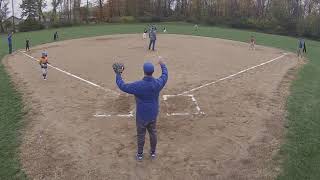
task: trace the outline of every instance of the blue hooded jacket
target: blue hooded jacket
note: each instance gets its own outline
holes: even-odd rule
[[[116,82],[119,88],[123,91],[130,94],[134,94],[136,101],[136,120],[143,123],[146,122],[151,122],[156,120],[159,112],[159,96],[160,92],[166,84],[168,77],[168,72],[165,64],[161,64],[162,74],[159,79],[149,76],[145,76],[142,80],[131,83],[126,84],[123,80],[120,74],[116,74]]]
[[[8,44],[11,45],[12,43],[12,34],[9,34],[7,40],[8,38]]]

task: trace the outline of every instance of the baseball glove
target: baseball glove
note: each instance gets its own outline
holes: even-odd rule
[[[124,65],[121,63],[114,63],[112,67],[113,67],[114,72],[117,74],[122,74],[122,73],[124,70]]]

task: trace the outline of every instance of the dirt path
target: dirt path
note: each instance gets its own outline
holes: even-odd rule
[[[47,82],[42,80],[38,64],[20,52],[6,59],[6,66],[17,83],[31,109],[27,121],[21,156],[24,169],[31,179],[197,179],[272,179],[278,172],[275,163],[272,159],[277,152],[281,142],[285,113],[283,103],[287,90],[289,77],[285,77],[289,69],[296,67],[298,62],[294,55],[288,55],[274,62],[233,78],[199,90],[193,93],[205,115],[198,116],[170,117],[166,116],[167,111],[192,111],[192,104],[188,104],[189,100],[178,98],[170,101],[169,108],[161,101],[161,114],[158,121],[159,133],[158,160],[152,162],[148,157],[141,163],[136,162],[134,158],[136,147],[135,119],[121,117],[97,118],[93,116],[96,112],[113,114],[126,113],[135,107],[133,97],[124,95],[116,96],[73,78],[51,68]],[[229,75],[279,56],[283,53],[279,50],[258,46],[256,51],[250,51],[247,44],[211,38],[176,35],[159,35],[158,52],[147,52],[146,47],[147,42],[141,39],[140,35],[116,35],[59,42],[38,46],[28,54],[38,58],[43,49],[48,51],[50,61],[53,65],[107,88],[118,92],[111,67],[115,59],[126,64],[124,76],[128,82],[142,78],[142,63],[148,59],[154,60],[158,55],[168,58],[167,62],[170,78],[162,94],[176,94]],[[150,143],[146,143],[145,151],[147,155]],[[157,66],[156,75],[160,75],[160,70]]]

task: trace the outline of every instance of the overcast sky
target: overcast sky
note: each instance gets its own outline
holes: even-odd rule
[[[8,0],[9,1],[9,5],[10,15],[8,15],[8,17],[12,15],[12,7],[11,2],[13,1],[14,7],[14,12],[16,17],[20,18],[21,16],[21,12],[20,5],[22,2],[22,0]],[[51,4],[52,0],[45,0],[47,5],[47,7],[42,11],[48,11],[52,9],[52,5]],[[82,6],[86,4],[86,1],[84,0],[82,0]],[[89,2],[96,2],[96,0],[89,0]],[[108,0],[104,0],[106,1]]]
[[[20,5],[22,2],[22,0],[13,0],[9,0],[10,4],[9,3],[10,14],[9,16],[13,15],[12,14],[12,4],[11,6],[12,1],[13,1],[14,7],[14,12],[16,17],[20,18],[21,16],[21,12]],[[47,6],[44,11],[47,11],[51,9],[52,8],[51,3],[52,0],[46,0],[47,4]]]

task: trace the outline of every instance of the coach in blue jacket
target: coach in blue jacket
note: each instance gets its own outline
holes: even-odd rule
[[[159,112],[159,96],[160,92],[164,87],[167,81],[168,77],[168,72],[166,66],[159,57],[159,63],[161,67],[162,71],[162,75],[157,79],[153,77],[154,67],[152,63],[146,62],[143,67],[144,72],[145,76],[142,80],[131,83],[126,84],[122,79],[121,74],[116,74],[116,82],[119,88],[123,91],[130,94],[134,94],[136,101],[136,116],[137,138],[138,148],[136,156],[137,160],[143,160],[143,148],[144,148],[146,129],[148,132],[150,137],[151,155],[152,160],[156,157],[157,133],[156,126],[157,117]]]

